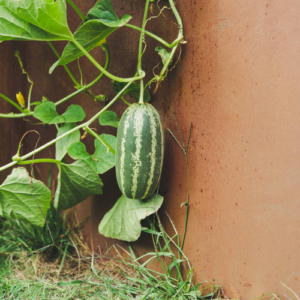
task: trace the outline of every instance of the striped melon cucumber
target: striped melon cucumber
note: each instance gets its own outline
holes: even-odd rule
[[[127,198],[136,199],[145,199],[152,195],[158,185],[160,179],[163,161],[164,149],[164,138],[162,124],[158,113],[152,105],[147,103],[136,103],[129,106],[121,118],[118,129],[116,151],[116,172],[118,184],[121,191]]]

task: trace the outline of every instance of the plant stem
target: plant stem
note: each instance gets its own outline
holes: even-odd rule
[[[145,85],[144,90],[154,81],[156,81],[156,77],[154,77]]]
[[[153,38],[158,41],[162,44],[168,48],[172,48],[179,43],[182,39],[182,38],[174,40],[172,44],[170,44],[161,38],[154,34],[150,32],[145,30],[144,33],[145,34]],[[140,27],[129,24],[125,24],[125,26],[136,30],[141,32],[143,30]]]
[[[88,121],[86,122],[86,126],[88,126],[93,122],[105,111],[110,107],[113,105],[113,104],[123,93],[132,83],[133,82],[129,82],[113,99],[112,101],[111,99],[111,102],[107,104],[104,108]]]
[[[177,10],[175,5],[174,0],[169,0],[169,3],[175,17],[177,21],[179,29],[178,36],[179,37],[175,40],[180,40],[180,42],[183,38],[183,26],[181,18]],[[158,81],[160,81],[164,76],[164,75],[168,69],[169,66],[175,54],[178,44],[176,44],[173,48],[167,61],[164,65],[159,76]]]
[[[186,152],[186,160],[187,178],[187,201],[185,219],[185,223],[183,236],[181,246],[181,250],[183,250],[185,240],[187,229],[188,218],[189,210],[189,173],[188,156]]]
[[[138,80],[139,80],[145,77],[145,72],[143,72],[138,76],[130,78],[124,78],[115,76],[104,69],[85,49],[74,37],[72,40],[72,41],[93,64],[105,75],[111,79],[120,82],[132,82]]]
[[[121,98],[124,103],[129,106],[132,105],[124,99],[124,96],[121,97]]]
[[[138,58],[137,70],[139,75],[141,75],[143,71],[142,68],[143,42],[144,37],[145,33],[145,28],[148,12],[150,0],[146,0],[145,8],[144,13],[143,20],[142,24],[140,37],[139,41]],[[140,96],[139,103],[144,103],[144,81],[142,77],[140,80]]]
[[[54,159],[36,159],[34,160],[20,161],[16,163],[19,165],[26,165],[38,163],[52,163],[59,164],[62,162]]]
[[[96,83],[102,78],[104,74],[102,72],[96,79],[87,85],[69,95],[62,99],[56,102],[55,105],[57,106],[63,103],[73,97],[83,92],[87,89],[91,87]],[[0,117],[5,118],[20,118],[28,116],[32,116],[34,112],[25,113],[23,109],[21,108],[14,102],[12,100],[1,94],[0,95],[0,96],[20,110],[23,114],[0,114]],[[104,67],[106,69],[108,68],[110,61],[110,55],[109,50],[106,44],[103,44],[102,47],[106,54],[106,63]]]
[[[80,86],[80,85],[73,75],[69,69],[66,65],[63,65],[64,68],[73,82],[74,82],[76,86]],[[62,57],[59,54],[56,49],[51,42],[48,42],[49,45],[59,60]]]
[[[87,89],[94,85],[96,83],[102,78],[104,74],[102,72],[96,79],[89,84],[76,91],[62,99],[56,102],[55,105],[57,106],[65,102],[75,96],[83,92]],[[23,113],[19,114],[0,114],[0,117],[5,118],[20,118],[28,116],[31,116],[35,113],[33,112],[25,113],[23,110]],[[0,96],[2,97],[1,93]],[[11,101],[10,103],[12,104]],[[15,106],[18,104],[14,105]]]
[[[19,51],[15,51],[15,56],[18,60],[19,64],[23,74],[25,74],[27,78],[27,80],[30,84],[30,87],[27,102],[28,112],[30,112],[31,101],[31,97],[33,85],[34,83],[30,78],[29,74],[28,73],[24,68],[23,63],[19,54]]]
[[[91,134],[93,136],[101,142],[111,153],[115,155],[115,151],[105,140],[100,137],[102,136],[100,136],[91,129],[89,127],[85,127],[84,130]]]
[[[80,74],[80,84],[82,87],[83,83],[83,75],[80,64],[80,58],[81,57],[77,58],[77,63]]]
[[[20,118],[33,115],[33,112],[28,113],[26,114],[27,113],[16,114],[12,113],[8,114],[0,114],[0,118]]]
[[[77,13],[84,22],[85,18],[81,11],[80,10],[71,0],[67,0],[67,1],[69,4]]]
[[[27,107],[29,112],[32,110],[30,109],[31,107],[31,98],[33,86],[34,83],[32,81],[29,89],[29,90],[27,102]]]
[[[0,93],[0,97],[2,98],[18,109],[20,112],[24,113],[24,110],[16,103],[12,100],[6,96]],[[2,115],[4,114],[0,114],[0,116]]]
[[[159,217],[158,216],[158,221],[159,227],[161,231],[163,240],[164,240],[166,246],[170,253],[174,253],[173,252],[170,246],[170,241],[173,241],[173,239],[168,236],[166,232],[161,223],[161,221]],[[183,280],[180,270],[180,268],[177,263],[175,266],[175,267],[177,271],[177,276],[178,274],[181,280],[182,282]],[[180,257],[179,258],[180,260]]]
[[[96,79],[87,85],[78,90],[64,98],[56,102],[55,105],[57,106],[63,103],[73,97],[77,95],[91,87],[96,83],[103,77],[104,73],[102,72]],[[105,51],[106,55],[106,62],[104,67],[105,71],[108,67],[110,62],[110,55],[109,50],[106,44],[104,44],[103,46],[102,44],[102,49]]]
[[[189,188],[190,184],[189,179],[189,169],[188,156],[188,152],[190,141],[191,135],[192,133],[193,123],[191,123],[189,133],[189,135],[186,147],[185,148],[185,152],[184,150],[186,161],[187,180],[187,197],[186,208],[185,223],[184,232],[181,246],[181,250],[183,250],[185,239],[186,234],[187,230],[188,217],[189,211],[189,198],[190,192]],[[180,135],[181,137],[181,132]],[[177,121],[176,122],[177,124]],[[178,128],[179,130],[179,127]],[[180,133],[180,130],[179,131]]]
[[[177,21],[179,28],[179,33],[178,37],[184,36],[183,35],[183,25],[182,20],[177,10],[175,5],[174,0],[169,0],[170,6]]]
[[[10,163],[0,168],[0,172],[19,163],[24,160],[41,151],[55,143],[65,137],[77,130],[81,128],[87,127],[94,121],[105,111],[111,106],[112,106],[114,102],[120,98],[123,92],[129,87],[132,82],[129,82],[106,106],[93,117],[88,121],[74,128],[60,136],[47,143],[40,147],[21,157],[19,157],[18,161],[13,161]]]

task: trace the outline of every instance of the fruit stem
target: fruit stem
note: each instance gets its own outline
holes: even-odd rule
[[[145,34],[145,29],[147,18],[150,0],[146,0],[145,8],[144,13],[139,42],[138,59],[137,70],[139,75],[141,75],[144,73],[142,69],[142,64],[143,46],[143,42]],[[140,96],[139,103],[143,104],[144,102],[144,81],[142,77],[140,80]]]

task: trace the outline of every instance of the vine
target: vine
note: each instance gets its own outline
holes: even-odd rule
[[[108,110],[119,98],[130,106],[131,104],[124,99],[124,95],[128,94],[141,104],[150,101],[151,97],[147,89],[151,82],[156,82],[157,88],[167,75],[179,44],[184,43],[182,21],[173,0],[169,0],[169,4],[178,24],[178,37],[170,43],[156,35],[146,30],[151,0],[146,0],[141,28],[130,24],[131,16],[125,14],[120,20],[116,14],[110,0],[98,0],[85,17],[72,0],[47,1],[43,0],[26,0],[14,2],[3,0],[0,6],[0,25],[5,22],[5,26],[0,26],[0,42],[13,40],[34,41],[43,41],[48,43],[58,59],[49,70],[50,75],[56,67],[62,66],[75,85],[75,91],[54,103],[44,98],[40,101],[32,102],[33,81],[25,70],[19,53],[15,53],[22,71],[27,77],[30,87],[27,97],[17,94],[19,104],[0,93],[0,97],[19,110],[19,113],[0,113],[0,118],[15,118],[34,117],[44,124],[53,125],[58,129],[56,138],[26,154],[20,156],[20,147],[10,163],[0,167],[0,171],[19,165],[30,165],[40,163],[49,163],[57,165],[59,172],[54,200],[54,207],[58,210],[64,210],[70,208],[83,201],[89,196],[102,193],[103,182],[99,176],[115,166],[115,160],[116,136],[104,134],[99,135],[91,127],[92,123],[99,119],[100,125],[118,127],[119,121],[115,113]],[[25,220],[37,226],[44,226],[43,214],[46,215],[52,200],[51,192],[42,182],[32,179],[23,167],[15,168],[0,187],[0,215],[10,218],[15,217]],[[102,220],[99,226],[99,232],[109,237],[130,241],[136,240],[141,232],[140,220],[157,211],[162,203],[163,199],[159,194],[155,194],[145,201],[127,201],[126,197],[122,196]],[[127,78],[115,76],[108,71],[110,60],[109,48],[106,40],[109,35],[124,26],[140,32],[138,48],[137,72],[132,76]],[[56,111],[56,107],[77,95],[84,92],[95,100],[103,102],[108,100],[106,96],[102,95],[95,96],[89,89],[99,81],[104,75],[112,80],[116,96],[91,118],[87,121],[81,123],[85,117],[85,113],[81,106],[72,104],[60,116]],[[142,67],[143,49],[145,34],[172,50],[169,52],[160,46],[157,51],[162,58],[163,66],[159,74],[154,76],[147,84],[143,83],[146,74]],[[88,85],[83,84],[79,60],[80,56],[85,56],[101,73]],[[82,22],[73,34],[68,27],[66,9],[68,4],[76,11]],[[130,227],[127,223],[125,233],[121,228],[124,224],[114,223],[117,212],[128,215],[137,208],[141,212],[137,215],[132,215]],[[55,158],[44,158],[34,159],[34,155],[54,144],[56,148]],[[95,154],[87,153],[85,145],[81,142],[88,133],[95,138]],[[105,66],[100,65],[97,61],[89,52],[96,47],[103,50],[106,56]],[[77,59],[80,75],[79,82],[66,65]],[[64,40],[68,42],[61,55],[57,51],[52,42]],[[66,164],[64,158],[67,154],[76,161],[72,164]],[[25,207],[33,207],[33,201],[37,202],[39,207],[30,210]],[[81,137],[80,129],[84,129],[85,135]],[[24,104],[27,100],[27,109]],[[183,237],[182,248],[184,243]]]

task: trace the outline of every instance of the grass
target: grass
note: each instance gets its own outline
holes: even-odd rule
[[[148,226],[143,228],[144,233],[149,235],[153,242],[155,250],[137,258],[130,244],[124,249],[119,246],[114,246],[104,252],[100,249],[92,253],[88,245],[81,235],[81,229],[85,223],[78,223],[74,214],[69,223],[52,209],[47,216],[47,224],[43,229],[15,220],[0,219],[0,299],[6,300],[57,299],[72,300],[95,299],[154,300],[228,299],[220,286],[213,284],[209,286],[206,282],[194,283],[193,269],[188,259],[180,247],[179,236],[175,227],[170,218],[169,219],[173,227],[174,233],[171,237],[164,229],[157,215],[147,219]],[[290,288],[285,285],[286,293],[270,293],[257,299],[277,299],[299,300],[299,298]],[[154,262],[158,262],[161,268],[160,272],[152,270],[151,266]]]
[[[174,234],[171,238],[163,228],[157,215],[147,219],[149,226],[142,229],[153,241],[154,251],[137,258],[130,244],[126,249],[115,246],[102,253],[101,248],[96,252],[91,253],[90,249],[80,233],[84,223],[78,223],[74,214],[69,222],[52,208],[48,213],[46,225],[42,228],[38,228],[26,223],[16,220],[0,219],[0,299],[71,299],[75,300],[82,299],[153,299],[160,300],[174,299],[178,300],[201,299],[218,299],[222,293],[221,289],[214,285],[210,287],[204,287],[202,282],[194,286],[193,277],[193,270],[188,259],[179,246],[179,236],[174,226]],[[150,270],[151,264],[158,260],[161,267],[161,272]]]

